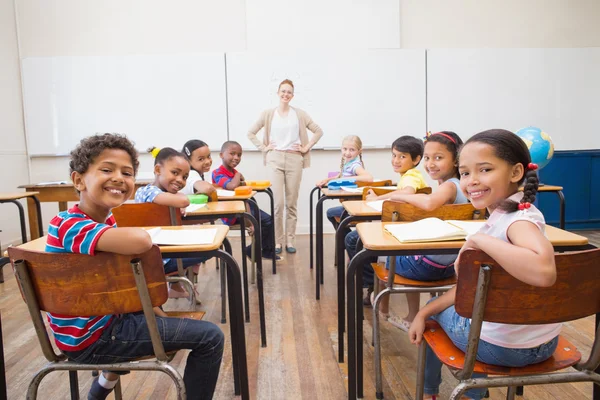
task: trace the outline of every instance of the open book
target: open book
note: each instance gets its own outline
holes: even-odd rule
[[[154,244],[161,245],[208,245],[213,243],[217,230],[216,228],[210,229],[186,229],[176,230],[157,228],[153,228],[147,230],[151,237]]]
[[[205,203],[203,204],[191,204],[185,208],[185,213],[191,213],[197,210],[207,206],[207,204]]]
[[[366,203],[366,205],[376,210],[377,211],[382,212],[384,200],[377,200],[373,201],[370,201]]]
[[[384,228],[402,243],[460,240],[465,239],[468,235],[476,233],[485,223],[485,221],[460,221],[450,220],[444,221],[437,218],[427,218],[415,222],[403,224],[386,224]]]

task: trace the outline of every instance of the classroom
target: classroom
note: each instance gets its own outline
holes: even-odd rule
[[[221,146],[228,141],[238,141],[243,156],[233,164],[247,182],[269,180],[273,187],[255,194],[255,202],[268,217],[247,208],[223,211],[260,220],[263,258],[256,271],[242,246],[251,242],[234,225],[222,239],[229,244],[241,273],[240,292],[225,302],[225,268],[217,269],[214,258],[201,265],[195,288],[203,318],[222,330],[225,340],[221,366],[213,398],[283,399],[416,398],[418,353],[406,332],[382,319],[378,330],[379,346],[372,346],[373,309],[369,300],[371,288],[360,294],[347,292],[360,282],[361,265],[348,259],[346,235],[326,219],[362,196],[361,188],[340,205],[340,193],[317,189],[316,184],[340,172],[340,152],[346,136],[359,136],[364,182],[397,184],[400,176],[391,166],[392,143],[403,134],[422,140],[430,133],[456,132],[463,143],[479,132],[497,128],[515,132],[533,125],[552,138],[551,161],[537,170],[542,185],[533,204],[545,217],[546,233],[556,252],[587,251],[600,245],[600,142],[593,127],[600,126],[600,75],[600,2],[593,0],[470,1],[466,0],[292,1],[256,0],[191,1],[0,0],[1,61],[0,124],[2,170],[0,184],[0,246],[3,257],[8,248],[49,234],[50,221],[60,212],[77,204],[69,170],[70,153],[83,138],[99,133],[122,133],[134,142],[139,155],[138,181],[153,182],[157,168],[149,146],[186,152],[184,143],[195,139],[205,141],[213,162],[206,172],[206,182],[222,172]],[[3,357],[0,387],[10,399],[23,399],[33,376],[46,362],[9,261],[5,259],[0,294]],[[261,119],[263,110],[274,110],[282,101],[290,103],[307,133],[285,149],[266,152]],[[119,378],[124,398],[177,399],[176,384],[159,372],[135,371]],[[580,382],[526,386],[520,399],[600,399],[600,385]],[[274,209],[288,205],[273,175],[276,153],[284,160],[303,160],[305,168],[296,166],[295,181],[285,189],[287,198],[298,196],[295,218],[275,218]],[[597,321],[593,314],[563,324],[561,335],[575,345],[586,361],[595,342]],[[69,372],[59,371],[49,374],[40,385],[39,398],[69,398]],[[390,296],[390,315],[411,315],[406,296]],[[415,167],[435,196],[441,181],[429,172],[424,159]],[[458,382],[445,367],[438,400],[448,398]],[[89,371],[78,371],[78,394],[86,397],[95,379]],[[188,300],[169,298],[164,309],[188,312]],[[181,350],[170,363],[183,376],[188,352]],[[508,398],[506,385],[488,388],[489,399]],[[394,255],[423,255],[424,248],[394,248]],[[236,352],[240,350],[238,316],[245,336],[244,362]],[[457,254],[459,247],[438,247],[439,254]],[[382,210],[376,216],[358,216],[359,221],[381,221]],[[240,389],[238,365],[247,364]],[[219,222],[216,227],[217,237],[229,228]],[[424,307],[431,296],[423,294],[418,307]],[[368,254],[377,256],[360,234]],[[213,249],[210,257],[229,257]],[[572,241],[556,242],[555,233]],[[313,137],[316,124],[323,137]],[[288,78],[294,85],[279,85]],[[247,133],[257,127],[255,138]]]

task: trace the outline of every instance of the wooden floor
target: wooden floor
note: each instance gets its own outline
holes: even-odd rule
[[[253,399],[342,399],[347,397],[347,365],[337,363],[337,335],[335,271],[333,264],[333,235],[325,236],[326,261],[325,280],[320,302],[314,299],[314,272],[308,268],[308,236],[301,236],[298,241],[298,253],[291,256],[284,253],[285,259],[278,263],[278,275],[271,275],[270,263],[266,263],[264,276],[268,335],[268,348],[261,348],[258,320],[257,295],[254,284],[250,292],[252,320],[246,327],[250,391]],[[6,283],[0,285],[0,301],[9,399],[24,399],[27,386],[32,375],[44,362],[25,304],[21,299],[9,266],[5,270]],[[412,399],[415,388],[416,348],[409,343],[406,334],[384,322],[383,328],[385,399]],[[136,372],[123,377],[124,399],[174,399],[175,395],[170,379],[157,373]],[[212,260],[200,273],[198,288],[203,305],[199,308],[207,312],[206,319],[218,324],[220,319],[220,303],[218,273]],[[526,388],[524,399],[591,399],[592,384],[561,384]],[[577,346],[585,357],[589,352],[594,333],[594,322],[592,317],[567,324],[562,333]],[[66,373],[49,374],[40,387],[40,399],[69,399],[68,381]],[[365,398],[374,399],[373,351],[370,345],[370,309],[365,309]],[[228,340],[214,399],[234,399],[231,359]],[[447,398],[455,381],[445,369],[441,397]],[[80,373],[80,394],[85,399],[91,382],[90,373]],[[393,296],[392,311],[402,315],[406,309],[403,296]],[[186,352],[180,352],[173,362],[182,374],[185,363]],[[165,309],[185,308],[186,300],[169,300]],[[587,235],[596,246],[600,245],[600,232],[580,232]],[[492,388],[491,399],[504,399],[505,391]],[[233,239],[232,243],[239,260],[239,241]],[[227,337],[230,327],[221,325]]]

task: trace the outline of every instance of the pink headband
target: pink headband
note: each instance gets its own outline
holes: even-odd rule
[[[455,139],[451,137],[452,136],[446,134],[442,132],[439,132],[431,134],[430,132],[427,132],[426,139],[425,137],[426,141],[430,136],[437,135],[441,135],[445,137],[455,144],[455,145],[457,144]]]

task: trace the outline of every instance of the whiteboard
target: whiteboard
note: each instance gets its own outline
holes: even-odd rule
[[[256,121],[263,110],[277,107],[278,101],[276,94],[279,83],[287,77],[295,84],[295,96],[290,105],[304,109],[323,130],[324,135],[314,148],[340,148],[343,136],[358,135],[363,142],[364,147],[389,147],[396,138],[405,134],[422,136],[426,129],[425,100],[425,50],[407,50],[387,49],[383,50],[343,51],[311,51],[288,53],[264,53],[252,52],[226,53],[229,126],[230,139],[240,142],[244,149],[256,149],[247,137],[248,130]]]
[[[454,130],[464,139],[486,129],[501,128],[516,131],[523,127],[534,126],[540,128],[551,136],[557,150],[596,149],[600,147],[597,131],[600,126],[600,48],[547,49],[443,49],[427,51],[427,73],[428,129],[433,131],[444,130]]]
[[[188,139],[202,139],[217,147],[227,139],[227,124],[224,53],[209,53],[204,54],[52,57],[24,59],[22,65],[23,71],[24,103],[29,155],[59,155],[68,154],[82,138],[98,133],[113,132],[125,134],[136,143],[136,148],[142,152],[151,146],[181,148]]]

